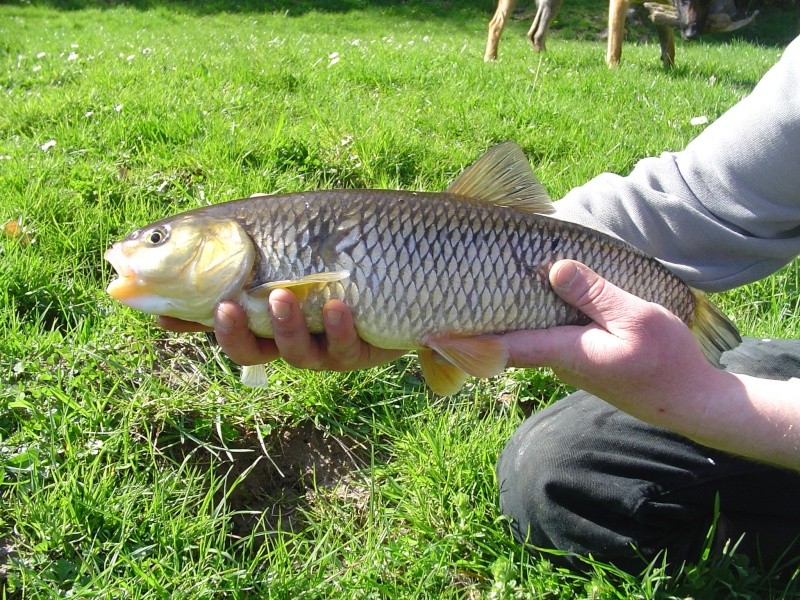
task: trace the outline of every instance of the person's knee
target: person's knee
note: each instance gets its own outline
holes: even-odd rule
[[[726,371],[769,379],[786,380],[795,377],[800,377],[800,340],[794,339],[778,339],[744,338],[740,345],[722,355],[721,363]]]
[[[501,512],[511,520],[511,528],[518,541],[537,547],[570,550],[562,547],[564,521],[573,518],[560,500],[563,495],[569,495],[577,474],[581,472],[581,435],[568,427],[562,426],[564,419],[562,413],[570,410],[570,402],[566,402],[563,406],[558,403],[533,416],[523,423],[505,447],[497,463],[497,474]]]
[[[581,570],[587,566],[579,557],[591,555],[634,573],[645,564],[635,547],[644,541],[646,549],[666,547],[660,542],[675,533],[668,527],[666,533],[659,523],[664,520],[649,500],[658,489],[649,475],[657,463],[646,456],[646,448],[641,447],[649,442],[657,445],[662,436],[660,432],[624,414],[601,400],[586,393],[576,393],[537,413],[522,424],[509,441],[498,460],[497,469],[501,511],[509,520],[514,537],[535,552],[539,549],[558,550],[547,557],[555,564]]]

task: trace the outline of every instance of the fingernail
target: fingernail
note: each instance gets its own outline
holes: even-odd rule
[[[551,274],[551,285],[555,288],[562,290],[568,290],[577,276],[578,274],[578,267],[573,261],[564,261],[559,263]]]
[[[283,301],[275,300],[270,299],[269,303],[271,312],[274,318],[278,320],[285,320],[290,316],[291,312],[291,305],[288,303]]]
[[[327,309],[326,312],[325,317],[328,324],[334,326],[338,326],[342,322],[343,316],[342,311],[334,309]]]
[[[237,321],[227,312],[224,306],[219,306],[216,311],[215,318],[215,324],[216,328],[225,333],[231,332]]]

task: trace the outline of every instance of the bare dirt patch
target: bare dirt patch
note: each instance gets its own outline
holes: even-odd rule
[[[213,470],[215,477],[223,480],[217,500],[225,498],[230,508],[235,511],[233,537],[245,537],[257,527],[266,534],[271,530],[294,530],[302,521],[300,508],[309,505],[319,490],[332,490],[334,496],[353,502],[355,511],[365,502],[363,496],[364,485],[359,484],[357,472],[367,464],[368,451],[364,445],[347,436],[336,436],[317,428],[310,422],[281,427],[262,440],[251,434],[224,448],[204,446],[185,438],[181,444],[172,444],[163,450],[178,461],[189,460],[201,468]]]
[[[13,543],[7,539],[0,539],[0,592],[2,592],[5,582],[8,576],[8,564],[13,556],[15,555]]]

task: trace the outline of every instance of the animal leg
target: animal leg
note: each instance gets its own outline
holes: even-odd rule
[[[495,13],[489,24],[488,31],[488,37],[484,60],[488,62],[497,59],[498,45],[507,20],[510,16],[518,0],[499,0],[497,8]]]
[[[674,32],[672,28],[667,26],[656,26],[661,50],[661,59],[665,68],[669,69],[674,65],[675,53]]]
[[[616,67],[620,62],[626,15],[629,5],[629,0],[610,0],[609,5],[608,34],[608,41],[606,59],[608,67]]]
[[[527,34],[528,38],[536,51],[539,52],[546,50],[546,39],[550,24],[557,14],[559,10],[562,0],[537,0],[537,11],[531,26]]]

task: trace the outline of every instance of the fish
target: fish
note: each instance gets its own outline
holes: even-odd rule
[[[505,371],[509,353],[501,334],[510,331],[588,324],[591,319],[554,293],[547,277],[551,266],[562,258],[580,261],[614,284],[639,297],[666,307],[690,327],[708,360],[719,366],[720,355],[742,341],[735,326],[701,291],[691,288],[659,261],[620,240],[587,227],[554,218],[552,201],[535,176],[521,147],[510,141],[494,146],[460,174],[445,192],[362,189],[325,190],[256,196],[201,207],[154,222],[113,244],[104,255],[118,275],[108,284],[107,293],[127,306],[144,312],[212,325],[214,308],[223,300],[235,300],[245,309],[250,330],[258,336],[273,337],[268,298],[273,289],[285,288],[297,295],[309,331],[323,332],[322,307],[327,300],[340,299],[349,305],[359,337],[377,347],[417,352],[424,378],[433,393],[446,396],[459,392],[469,377],[490,378]],[[263,365],[243,368],[242,381],[248,385],[264,385],[267,377]]]

